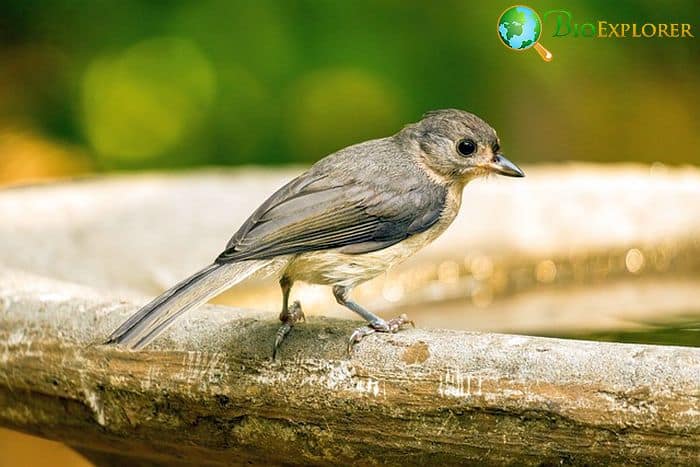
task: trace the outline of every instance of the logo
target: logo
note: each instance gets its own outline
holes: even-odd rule
[[[612,38],[616,39],[657,38],[672,38],[676,39],[693,38],[692,25],[688,23],[624,23],[599,20],[576,23],[570,10],[547,10],[542,17],[546,20],[551,16],[553,24],[552,38],[570,37],[575,38]],[[542,21],[536,11],[525,5],[515,5],[505,10],[498,19],[497,28],[498,35],[502,43],[512,50],[521,51],[534,48],[543,60],[547,62],[552,61],[553,54],[538,42],[542,34]]]
[[[573,21],[573,14],[567,10],[549,10],[544,15],[545,19],[552,14],[555,19],[555,29],[552,37],[566,37],[564,36],[595,38],[694,38],[692,31],[692,25],[688,23],[615,23],[601,20],[579,24]]]
[[[552,53],[538,42],[542,32],[542,22],[539,16],[532,8],[521,5],[516,5],[507,9],[500,15],[497,25],[497,29],[499,37],[504,45],[512,50],[521,51],[534,48],[543,60],[547,62],[551,61],[553,57]]]

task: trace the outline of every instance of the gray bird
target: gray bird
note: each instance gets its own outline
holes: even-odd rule
[[[413,324],[405,315],[385,321],[351,299],[350,291],[359,284],[373,278],[407,258],[439,236],[452,222],[458,213],[465,184],[474,178],[493,173],[514,177],[523,177],[524,173],[501,154],[499,140],[494,129],[477,116],[461,110],[448,109],[427,112],[420,121],[406,126],[393,136],[360,143],[340,150],[319,161],[308,170],[282,187],[264,202],[239,229],[213,263],[168,290],[143,307],[112,333],[107,342],[138,349],[150,343],[181,315],[251,276],[277,273],[282,292],[281,326],[274,341],[273,359],[281,342],[295,324],[304,317],[299,301],[289,305],[289,296],[293,284],[298,281],[331,286],[337,302],[360,315],[368,324],[354,331],[350,338],[348,349],[367,335],[376,332],[397,332],[404,324]]]

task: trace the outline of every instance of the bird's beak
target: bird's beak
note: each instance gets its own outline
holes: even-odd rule
[[[487,165],[493,172],[502,175],[512,177],[524,177],[525,175],[523,171],[517,166],[512,162],[506,158],[501,154],[495,154],[492,159]]]

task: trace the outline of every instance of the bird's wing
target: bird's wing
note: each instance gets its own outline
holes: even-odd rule
[[[257,209],[229,242],[226,249],[217,259],[217,263],[254,259],[267,259],[275,256],[344,247],[343,251],[350,254],[364,253],[388,247],[414,234],[424,231],[436,223],[444,206],[446,192],[444,188],[432,184],[426,189],[425,183],[407,183],[401,187],[393,189],[370,183],[347,179],[340,181],[321,175],[305,174],[285,185]]]

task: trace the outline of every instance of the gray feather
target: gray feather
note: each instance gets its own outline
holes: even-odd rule
[[[391,138],[371,142],[372,152],[366,151],[366,143],[348,148],[324,159],[312,167],[309,171],[285,185],[260,206],[228,243],[227,248],[215,261],[220,264],[243,260],[272,258],[280,255],[339,248],[350,254],[365,253],[388,247],[412,235],[425,231],[438,221],[446,200],[447,188],[434,183],[422,170],[417,170],[415,161],[404,161],[402,153]]]
[[[168,290],[143,307],[111,334],[106,344],[115,343],[129,348],[138,349],[144,347],[164,331],[183,313],[203,303],[268,265],[270,261],[244,261],[239,263],[229,264],[213,264],[201,270]]]

